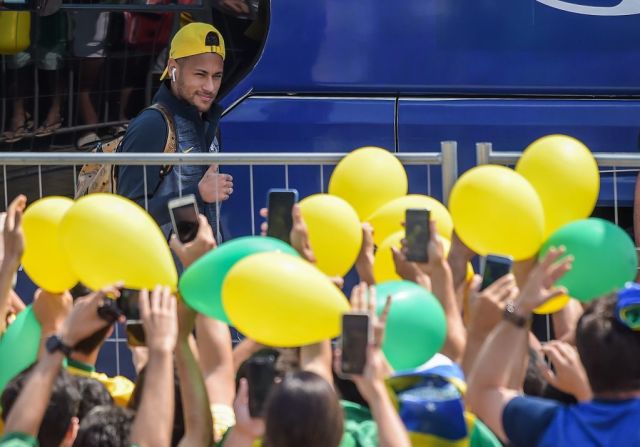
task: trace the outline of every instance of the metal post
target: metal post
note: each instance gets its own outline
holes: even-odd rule
[[[476,156],[478,165],[491,163],[492,143],[486,142],[476,143]]]
[[[458,176],[457,145],[457,141],[443,141],[441,144],[441,158],[442,172],[443,194],[443,203],[448,204],[449,196]]]

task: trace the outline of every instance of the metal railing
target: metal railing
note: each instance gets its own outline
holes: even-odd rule
[[[175,153],[171,154],[157,153],[86,153],[68,152],[46,153],[24,152],[0,153],[5,195],[5,207],[8,200],[7,193],[8,185],[7,166],[37,166],[37,173],[40,195],[42,195],[42,166],[65,166],[72,167],[74,171],[74,180],[77,176],[79,166],[90,163],[106,163],[116,165],[207,165],[215,163],[221,166],[249,166],[251,186],[253,186],[253,165],[279,165],[285,167],[285,183],[288,187],[288,167],[300,165],[319,165],[322,180],[323,165],[335,165],[347,154],[343,153]],[[439,152],[401,153],[395,154],[404,165],[440,165],[442,169],[442,180],[443,200],[446,202],[458,175],[457,158],[457,143],[453,141],[443,141]],[[320,189],[325,189],[322,184]]]
[[[593,153],[601,174],[612,174],[614,222],[619,225],[619,206],[618,183],[618,174],[632,172],[637,173],[640,169],[640,154],[628,152],[613,152],[609,153]],[[523,152],[509,151],[494,151],[492,143],[488,142],[480,142],[476,144],[476,159],[478,165],[483,164],[515,165]]]

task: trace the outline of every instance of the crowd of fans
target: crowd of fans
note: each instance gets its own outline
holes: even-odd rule
[[[551,316],[557,340],[542,345],[529,330],[532,309],[564,292],[552,284],[571,268],[572,257],[562,257],[563,247],[552,250],[543,260],[517,263],[513,272],[480,291],[480,276],[466,281],[467,263],[475,256],[455,235],[447,258],[432,221],[427,263],[408,262],[402,249],[392,252],[397,272],[404,280],[412,281],[434,293],[444,310],[447,322],[446,340],[441,352],[414,373],[429,379],[429,387],[398,386],[400,377],[391,368],[382,350],[387,314],[394,304],[390,297],[376,297],[372,269],[375,249],[370,225],[363,224],[363,245],[355,267],[362,281],[351,290],[352,311],[370,313],[374,331],[363,374],[346,379],[335,374],[341,351],[328,339],[312,345],[283,349],[261,345],[248,338],[233,347],[227,324],[196,313],[166,287],[140,291],[139,303],[146,341],[145,347],[131,347],[138,375],[135,384],[122,377],[110,377],[94,371],[98,352],[113,328],[125,316],[104,310],[122,293],[120,283],[78,298],[69,292],[59,294],[37,291],[32,307],[42,328],[42,344],[37,362],[11,380],[1,394],[3,429],[0,446],[252,446],[259,440],[264,446],[372,446],[449,445],[493,446],[506,445],[640,445],[640,430],[636,423],[640,410],[640,333],[616,315],[620,296],[638,300],[640,294],[634,285],[584,306],[574,301]],[[4,253],[0,270],[1,332],[25,307],[12,288],[24,248],[21,219],[27,200],[21,195],[10,204],[4,224]],[[250,412],[248,366],[258,358],[274,360],[276,374],[260,415]],[[170,246],[185,267],[216,247],[213,231],[203,216],[195,239],[185,245],[173,237]],[[314,261],[306,227],[297,204],[293,211],[292,245],[304,258]],[[456,411],[441,408],[460,389],[462,406]],[[454,440],[446,435],[462,420],[462,434]],[[376,300],[387,302],[384,311],[376,318]],[[422,341],[408,339],[406,344],[418,344]],[[418,402],[419,411],[406,403]]]

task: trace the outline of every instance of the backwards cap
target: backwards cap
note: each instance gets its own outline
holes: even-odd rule
[[[225,47],[224,40],[220,32],[210,24],[198,22],[194,22],[183,27],[176,33],[171,42],[169,57],[171,59],[177,59],[207,53],[214,53],[220,55],[224,61],[225,55]],[[169,68],[167,65],[160,79],[163,80],[169,76],[168,70]]]

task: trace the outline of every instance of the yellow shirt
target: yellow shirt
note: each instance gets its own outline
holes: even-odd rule
[[[77,376],[89,377],[99,381],[105,386],[117,405],[126,407],[133,392],[134,384],[131,380],[123,376],[110,377],[103,373],[96,372],[92,366],[76,361],[68,359],[67,371],[71,374]]]

